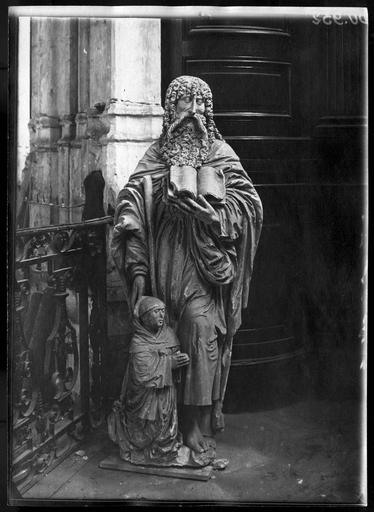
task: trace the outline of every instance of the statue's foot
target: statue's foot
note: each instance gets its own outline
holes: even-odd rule
[[[209,428],[200,428],[201,432],[204,437],[214,438],[214,434],[213,429]]]
[[[208,421],[201,424],[199,425],[201,434],[205,437],[209,437],[213,438],[214,437],[214,433],[213,430],[210,425],[210,421]]]
[[[204,406],[200,408],[199,427],[201,432],[204,437],[212,437],[215,435],[214,434],[211,423],[211,406]]]
[[[193,451],[198,453],[202,453],[208,449],[208,445],[205,440],[197,424],[194,424],[191,428],[187,433],[185,437],[185,444]]]

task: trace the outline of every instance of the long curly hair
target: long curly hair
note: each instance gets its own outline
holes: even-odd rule
[[[170,142],[168,133],[170,126],[176,121],[176,107],[179,99],[187,95],[193,95],[200,94],[204,102],[205,106],[204,117],[205,117],[204,124],[206,128],[208,136],[208,141],[202,141],[203,153],[206,153],[210,146],[216,139],[223,140],[222,136],[218,130],[213,119],[213,101],[211,89],[207,83],[198,77],[183,75],[173,80],[170,84],[166,92],[165,100],[162,132],[160,138],[161,151],[168,162],[168,155]]]

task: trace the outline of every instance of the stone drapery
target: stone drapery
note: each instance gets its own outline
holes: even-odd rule
[[[163,200],[164,183],[168,170],[160,155],[159,142],[154,143],[140,161],[129,182],[119,195],[114,224],[122,222],[123,230],[113,233],[112,254],[129,288],[135,275],[149,275],[149,254],[142,178],[147,175],[152,176],[153,188],[153,228],[155,247],[156,286],[159,297],[166,305],[171,327],[175,329],[181,344],[181,350],[189,354],[191,362],[185,371],[184,384],[180,399],[187,405],[209,405],[216,401],[222,402],[224,393],[221,373],[230,358],[232,339],[241,322],[241,310],[247,306],[250,278],[262,224],[262,205],[249,177],[242,167],[238,157],[226,142],[215,140],[205,164],[223,170],[226,182],[226,205],[216,208],[220,221],[219,229],[203,224],[198,220],[179,212]]]

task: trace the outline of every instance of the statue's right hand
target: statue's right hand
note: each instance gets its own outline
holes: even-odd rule
[[[172,356],[172,367],[174,368],[178,368],[183,366],[188,365],[190,360],[188,354],[179,352]]]
[[[124,217],[119,216],[119,221],[113,228],[113,238],[121,237],[122,235],[125,230],[125,224]]]
[[[133,312],[135,316],[137,316],[138,304],[140,300],[144,294],[145,288],[145,277],[142,275],[136,275],[133,281],[130,302],[131,300],[131,307]]]

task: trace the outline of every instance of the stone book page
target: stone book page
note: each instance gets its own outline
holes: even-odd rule
[[[225,182],[224,175],[222,171],[209,166],[203,166],[198,172],[192,166],[185,166],[173,165],[170,169],[169,183],[170,185],[167,193],[169,198],[181,197],[185,196],[197,200],[197,196],[201,194],[210,202],[214,204],[225,202]]]
[[[169,179],[170,183],[170,189],[174,196],[187,196],[196,199],[197,195],[197,171],[193,167],[189,166],[185,166],[173,165],[170,169],[170,175]]]
[[[198,193],[204,196],[209,201],[213,203],[225,203],[225,181],[223,171],[209,166],[204,166],[199,170],[197,178],[197,187]]]

